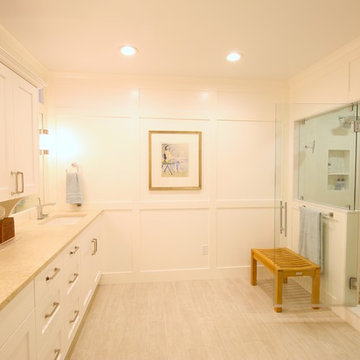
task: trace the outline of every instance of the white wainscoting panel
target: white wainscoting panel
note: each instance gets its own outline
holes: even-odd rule
[[[131,272],[133,269],[133,261],[132,257],[133,253],[133,240],[134,236],[133,231],[134,216],[132,211],[105,211],[102,215],[102,221],[103,223],[101,240],[99,244],[102,263],[102,272]]]
[[[241,209],[219,209],[217,212],[217,268],[225,267],[250,266],[250,256],[251,248],[272,248],[274,245],[274,234],[273,230],[274,214],[273,209],[269,208],[245,208]]]
[[[218,92],[217,111],[217,118],[223,119],[236,120],[265,121],[274,121],[275,117],[275,104],[281,102],[278,89],[271,92],[228,92]]]
[[[203,245],[208,245],[209,231],[209,211],[203,210],[183,209],[185,210],[157,210],[141,211],[140,232],[140,271],[159,270],[189,269],[204,268],[208,267],[208,256],[203,254]]]
[[[84,114],[94,116],[105,116],[128,117],[132,116],[136,110],[138,105],[138,98],[139,92],[137,88],[126,87],[122,87],[121,82],[106,79],[98,80],[94,79],[70,78],[61,78],[54,80],[54,92],[62,96],[54,96],[54,104],[57,108],[58,113]]]
[[[275,127],[273,122],[222,121],[217,122],[217,199],[273,199],[274,191],[275,141]]]
[[[174,118],[174,114],[177,119],[207,119],[213,111],[214,103],[216,97],[213,92],[203,91],[160,90],[148,89],[140,89],[139,100],[139,108],[140,116],[151,117]]]

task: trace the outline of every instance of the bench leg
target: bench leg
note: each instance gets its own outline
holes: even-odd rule
[[[275,279],[275,296],[274,303],[275,301],[275,306],[274,308],[275,312],[282,312],[282,296],[283,284],[284,278],[283,280],[283,275],[282,271],[277,271],[274,273]]]
[[[283,283],[286,284],[288,283],[288,278],[289,277],[285,276],[283,278]]]
[[[251,285],[257,285],[257,261],[254,256],[253,250],[251,250]]]
[[[319,304],[320,300],[320,269],[316,269],[315,273],[312,278],[312,304],[317,305]],[[319,309],[319,307],[317,306],[313,306],[313,309]]]

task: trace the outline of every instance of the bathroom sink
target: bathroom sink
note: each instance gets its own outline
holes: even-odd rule
[[[55,215],[45,220],[40,224],[42,225],[73,225],[79,222],[86,214],[71,214],[67,215]]]

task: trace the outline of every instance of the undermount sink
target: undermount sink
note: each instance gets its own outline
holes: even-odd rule
[[[67,215],[55,215],[45,220],[40,224],[42,225],[73,225],[79,222],[86,214],[71,214]]]

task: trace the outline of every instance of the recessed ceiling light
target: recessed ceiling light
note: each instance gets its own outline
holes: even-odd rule
[[[124,45],[126,46],[122,46],[120,50],[121,53],[126,56],[131,56],[136,54],[137,53],[137,49],[135,47],[128,45]]]
[[[240,60],[242,56],[237,52],[234,51],[228,54],[226,60],[227,58],[227,61],[231,62],[235,62]]]

